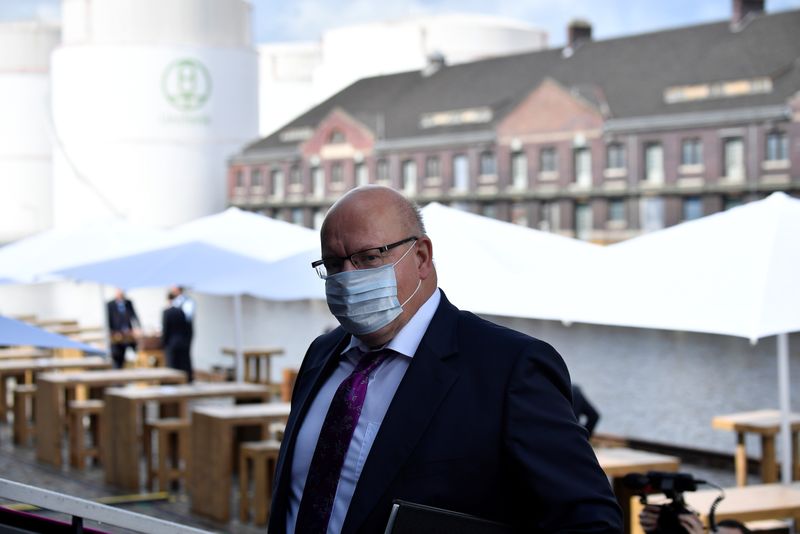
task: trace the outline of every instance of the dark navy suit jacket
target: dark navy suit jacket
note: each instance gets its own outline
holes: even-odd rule
[[[359,478],[342,530],[346,533],[384,533],[393,498],[462,512],[515,525],[525,532],[622,532],[621,517],[617,502],[587,440],[585,430],[576,422],[571,405],[570,379],[564,361],[550,345],[526,335],[495,325],[454,307],[444,296],[390,405]],[[308,349],[295,384],[291,411],[277,467],[269,534],[282,534],[285,530],[292,457],[298,430],[317,391],[338,363],[338,355],[350,338],[340,327],[317,338]]]

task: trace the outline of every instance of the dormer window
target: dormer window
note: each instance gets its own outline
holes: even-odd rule
[[[330,134],[328,141],[328,144],[342,144],[346,142],[345,135],[339,130],[333,130]]]

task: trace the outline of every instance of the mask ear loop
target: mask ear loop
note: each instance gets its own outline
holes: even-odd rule
[[[420,279],[416,288],[412,294],[400,305],[401,309],[416,295],[421,286],[421,279]],[[417,239],[412,245],[394,264],[392,264],[393,268],[395,266],[406,257],[413,248],[419,243]]]
[[[410,296],[400,305],[401,309],[414,297],[420,288],[421,286],[421,279],[420,279],[416,288],[412,295]]]

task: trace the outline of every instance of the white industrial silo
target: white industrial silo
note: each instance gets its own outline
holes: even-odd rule
[[[55,138],[54,157],[54,225],[59,227],[108,215],[120,215],[131,221],[163,228],[223,209],[225,205],[226,158],[258,136],[257,57],[251,42],[251,3],[244,0],[62,0],[63,44],[53,53],[52,68],[53,117]]]
[[[277,43],[259,46],[260,68],[261,135],[268,135],[296,116],[361,78],[425,68],[431,57],[442,56],[447,64],[457,64],[491,57],[544,49],[547,45],[547,35],[544,30],[511,19],[475,14],[448,14],[400,18],[327,29],[318,43]]]
[[[48,228],[51,223],[51,173],[52,153],[49,133],[50,85],[50,53],[57,46],[60,36],[59,28],[44,22],[0,22],[0,244],[18,239]]]

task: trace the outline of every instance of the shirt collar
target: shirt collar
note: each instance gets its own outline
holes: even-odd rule
[[[409,321],[384,348],[389,349],[412,359],[419,345],[439,305],[441,298],[440,292],[437,288],[427,301],[423,304]],[[349,343],[341,354],[345,354],[353,348],[357,348],[363,352],[369,352],[370,350],[364,343],[355,336],[351,335]]]

